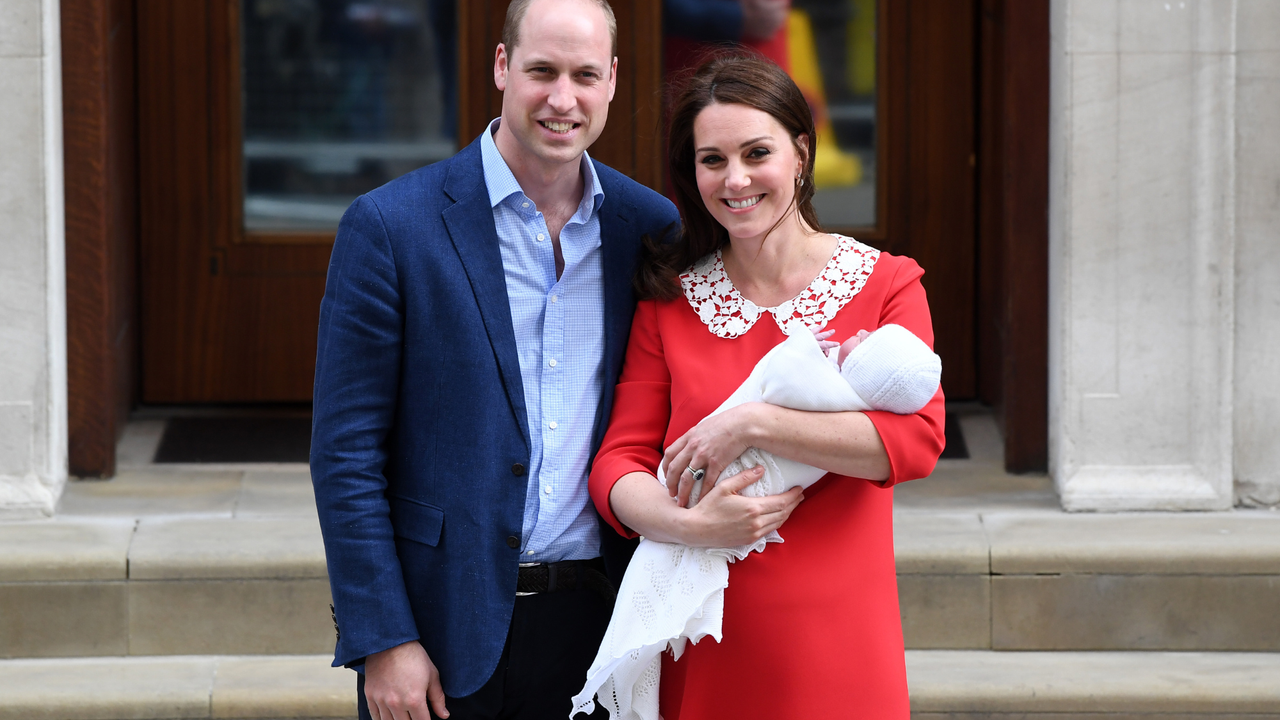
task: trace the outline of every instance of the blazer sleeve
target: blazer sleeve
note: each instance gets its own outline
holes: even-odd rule
[[[638,304],[632,327],[622,372],[615,391],[615,399],[608,428],[589,477],[590,494],[602,518],[620,534],[629,538],[639,537],[618,520],[611,508],[609,497],[612,488],[621,477],[632,472],[643,472],[655,475],[662,457],[662,443],[671,415],[670,395],[671,375],[665,360],[658,322],[657,300],[645,300]]]
[[[890,477],[881,484],[886,486],[927,476],[932,472],[945,444],[945,404],[941,386],[927,405],[915,414],[902,415],[881,411],[866,412],[876,428],[887,450],[891,468]],[[897,324],[911,331],[932,349],[934,344],[933,328],[925,291],[920,281],[924,271],[910,258],[895,258],[897,262],[887,269],[893,272],[889,290],[882,308],[879,325]],[[882,271],[879,262],[874,272]]]
[[[367,197],[360,197],[344,215],[336,237],[321,307],[314,392],[311,468],[339,634],[334,665],[359,665],[367,655],[419,638],[394,542],[384,471],[399,390],[403,332],[403,302],[392,248],[377,206]]]

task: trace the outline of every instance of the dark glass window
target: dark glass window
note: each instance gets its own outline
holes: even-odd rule
[[[413,169],[450,156],[456,150],[456,0],[243,0],[242,17],[245,225],[249,231],[301,231],[332,230],[355,197]]]

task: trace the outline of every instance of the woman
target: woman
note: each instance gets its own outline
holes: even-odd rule
[[[839,340],[894,322],[932,345],[933,333],[917,264],[821,231],[812,207],[814,124],[804,97],[785,73],[766,60],[734,55],[711,60],[696,72],[674,106],[669,138],[672,181],[684,225],[676,243],[650,246],[636,279],[640,297],[611,423],[589,479],[599,512],[622,534],[696,546],[746,545],[786,523],[783,543],[732,565],[724,606],[723,642],[702,641],[677,660],[663,658],[659,704],[665,720],[729,717],[845,717],[906,719],[909,714],[892,540],[892,484],[929,474],[943,446],[943,392],[917,414],[801,412],[764,404],[747,404],[700,422],[734,391],[761,357],[791,333],[826,327]],[[746,498],[735,493],[758,477],[748,473],[719,482],[692,508],[684,507],[695,476],[710,480],[749,446],[830,471],[812,487],[768,498]],[[666,491],[657,480],[660,464],[671,469]]]

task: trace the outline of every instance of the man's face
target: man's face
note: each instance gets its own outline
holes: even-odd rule
[[[603,11],[596,4],[582,0],[535,0],[527,10],[520,29],[518,44],[510,53],[501,43],[496,52],[494,72],[496,86],[503,94],[501,134],[509,131],[514,142],[498,144],[505,152],[513,149],[517,156],[506,158],[512,165],[550,167],[579,161],[583,152],[598,138],[604,127],[616,84],[616,58],[611,57],[611,39]]]

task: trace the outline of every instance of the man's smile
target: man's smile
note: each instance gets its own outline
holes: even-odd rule
[[[540,125],[556,134],[567,134],[581,125],[577,123],[566,121],[549,121],[544,120],[538,121]]]

